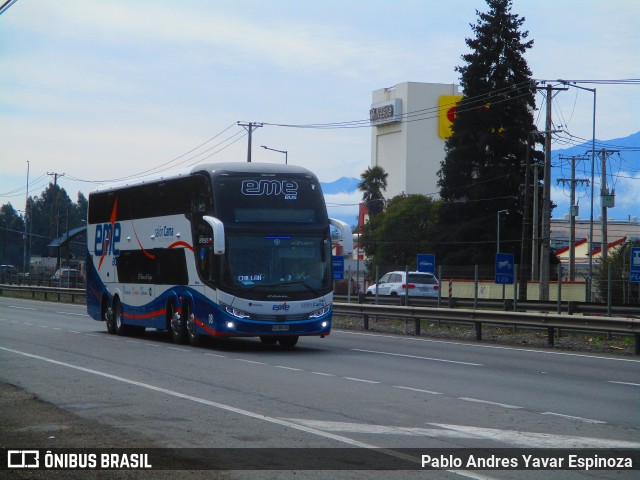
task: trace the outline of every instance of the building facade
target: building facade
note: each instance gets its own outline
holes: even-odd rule
[[[372,127],[371,150],[371,166],[381,166],[388,174],[385,198],[391,198],[401,193],[412,194],[423,194],[438,198],[439,194],[437,173],[445,156],[444,148],[446,139],[449,135],[457,101],[461,98],[457,85],[413,82],[405,82],[389,88],[380,89],[373,92],[370,119]]]

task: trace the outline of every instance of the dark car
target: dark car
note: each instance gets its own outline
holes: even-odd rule
[[[68,287],[75,288],[78,284],[82,282],[82,277],[80,271],[76,269],[66,268],[59,268],[51,278],[52,284],[53,286]]]
[[[8,284],[17,282],[17,271],[14,265],[0,265],[0,283],[4,283]]]

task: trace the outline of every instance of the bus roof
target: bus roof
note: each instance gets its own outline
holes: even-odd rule
[[[134,178],[127,180],[111,182],[100,185],[93,189],[91,193],[103,192],[141,185],[157,183],[173,179],[185,177],[204,171],[212,174],[235,173],[247,173],[282,174],[290,173],[311,175],[315,179],[314,174],[306,168],[294,165],[289,165],[266,163],[232,162],[222,162],[220,163],[201,163],[188,168],[172,170],[147,176],[142,179]]]

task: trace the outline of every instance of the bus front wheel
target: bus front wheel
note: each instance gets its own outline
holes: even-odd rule
[[[104,301],[102,309],[102,317],[106,324],[107,330],[109,334],[116,334],[116,327],[112,308],[108,306],[108,304]]]
[[[288,337],[283,337],[278,340],[282,348],[289,349],[293,348],[297,343],[299,338],[298,336],[286,336]]]
[[[119,336],[127,335],[128,331],[127,325],[123,324],[122,311],[121,306],[119,300],[115,299],[113,303],[113,311],[112,315],[113,321],[115,325],[115,333]]]

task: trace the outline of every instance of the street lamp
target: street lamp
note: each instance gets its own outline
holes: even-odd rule
[[[267,150],[269,150],[285,154],[285,164],[288,164],[288,152],[285,150],[279,150],[268,147],[267,146],[261,145],[261,147]]]

